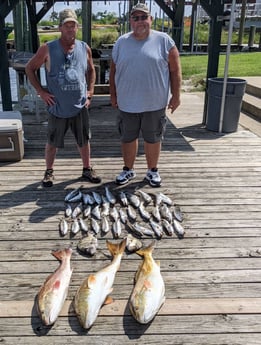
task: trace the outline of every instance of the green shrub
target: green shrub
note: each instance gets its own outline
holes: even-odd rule
[[[93,30],[92,33],[92,48],[96,48],[97,49],[102,47],[102,44],[113,44],[116,40],[118,37],[118,31],[110,32],[98,30]]]

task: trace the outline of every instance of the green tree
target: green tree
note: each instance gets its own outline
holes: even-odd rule
[[[75,12],[77,16],[78,19],[82,18],[82,10],[83,9],[79,8],[75,10]]]
[[[53,11],[50,16],[50,20],[53,22],[58,22],[59,15],[58,12],[54,11]]]

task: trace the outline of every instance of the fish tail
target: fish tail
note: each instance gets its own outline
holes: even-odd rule
[[[57,260],[61,261],[65,258],[69,256],[69,258],[72,254],[72,250],[71,248],[67,248],[65,249],[54,251],[53,250],[52,254]]]
[[[153,241],[151,244],[144,248],[142,248],[136,251],[137,254],[143,257],[146,256],[151,255],[151,254],[153,251],[155,247],[155,243],[157,242]]]
[[[125,237],[125,239],[121,241],[122,242],[116,244],[111,242],[107,240],[106,243],[109,250],[112,256],[115,257],[115,256],[123,253],[125,249],[126,245],[126,243],[127,239]]]

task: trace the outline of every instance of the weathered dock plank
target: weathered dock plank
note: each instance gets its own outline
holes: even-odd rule
[[[0,162],[0,276],[0,341],[7,345],[83,344],[90,342],[97,345],[140,344],[233,345],[260,345],[261,301],[261,271],[260,267],[261,245],[260,231],[261,207],[261,137],[240,126],[236,133],[224,134],[207,131],[202,124],[203,99],[201,94],[183,95],[182,105],[175,114],[170,114],[159,166],[163,181],[162,187],[156,190],[148,186],[143,180],[146,170],[143,148],[140,144],[136,165],[137,178],[126,186],[119,187],[114,184],[115,175],[123,168],[118,136],[115,124],[116,115],[110,106],[108,98],[95,99],[91,109],[92,133],[92,162],[103,179],[103,183],[97,186],[81,181],[81,162],[72,136],[68,134],[65,149],[58,152],[55,167],[55,186],[50,189],[43,189],[40,182],[44,169],[44,153],[46,124],[37,122],[34,115],[24,114],[25,156],[21,162]],[[149,325],[139,325],[128,312],[127,303],[141,259],[138,255],[125,253],[116,277],[112,295],[114,303],[103,307],[93,327],[85,332],[80,326],[71,307],[76,290],[88,274],[95,272],[109,263],[111,258],[106,247],[106,240],[115,241],[111,232],[106,235],[98,235],[99,247],[94,257],[85,257],[77,251],[77,244],[83,233],[61,237],[58,228],[59,221],[64,215],[64,198],[68,192],[82,185],[85,192],[97,191],[103,193],[107,185],[117,197],[120,190],[134,191],[139,187],[153,196],[160,191],[168,195],[181,210],[184,217],[185,238],[179,240],[175,234],[171,237],[164,233],[161,239],[157,239],[153,257],[160,262],[162,275],[166,285],[166,301],[156,317]],[[71,264],[74,269],[66,303],[54,327],[44,327],[36,313],[34,301],[40,287],[48,276],[59,266],[59,262],[50,254],[53,250],[70,246],[73,250]],[[141,238],[145,245],[151,243],[152,238]],[[129,232],[123,227],[121,239]],[[140,222],[146,223],[138,216]],[[152,204],[148,208],[151,212]]]

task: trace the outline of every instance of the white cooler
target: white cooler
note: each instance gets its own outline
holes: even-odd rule
[[[22,116],[20,112],[16,111],[0,111],[0,161],[19,161],[23,158],[24,154],[23,129],[22,124]]]

